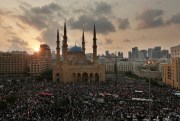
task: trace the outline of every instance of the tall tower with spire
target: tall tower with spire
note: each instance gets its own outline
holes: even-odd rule
[[[59,34],[59,30],[57,30],[57,42],[56,40],[57,45],[56,49],[57,53],[56,55],[57,61],[55,62],[60,63],[60,45]]]
[[[67,34],[66,25],[66,21],[64,24],[64,29],[63,42],[62,51],[62,55],[64,59],[64,62],[67,62],[67,47],[68,49],[67,40]]]
[[[94,27],[93,38],[93,62],[97,62],[97,48],[96,39],[97,41],[96,34],[96,30],[95,25],[94,23]]]
[[[83,29],[82,42],[82,49],[85,54],[85,40],[84,33],[84,29]]]

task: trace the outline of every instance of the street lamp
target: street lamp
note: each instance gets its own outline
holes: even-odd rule
[[[150,76],[148,76],[149,82],[149,121],[151,119],[150,115],[151,113],[151,109],[150,111],[151,106],[150,95],[151,88],[150,83]],[[149,71],[149,74],[151,72],[150,67],[151,63],[152,64],[154,63],[152,61],[148,61],[146,62],[147,66],[146,67],[148,67]],[[147,69],[148,68],[146,68],[146,69]]]

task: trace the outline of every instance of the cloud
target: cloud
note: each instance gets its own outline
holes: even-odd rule
[[[16,25],[23,30],[26,30],[26,27],[25,27],[21,24],[17,22],[16,21]]]
[[[15,50],[22,51],[26,50],[27,51],[31,51],[32,53],[33,49],[28,47],[28,42],[25,41],[17,37],[13,37],[13,38],[7,40],[10,44],[10,45],[8,50],[11,51],[9,50],[14,51]]]
[[[56,42],[56,38],[57,34],[56,36],[57,31],[57,27],[61,26],[58,24],[60,23],[54,22],[50,23],[50,27],[49,25],[45,30],[43,30],[40,36],[36,38],[36,39],[42,43],[46,43],[47,44],[55,47]]]
[[[12,13],[12,12],[8,10],[4,9],[0,9],[0,16],[7,15],[13,14]]]
[[[85,14],[89,14],[89,13],[86,9],[78,8],[79,9],[74,9],[72,12],[76,14],[82,13]]]
[[[129,43],[127,42],[130,42],[130,40],[128,39],[126,39],[122,41]]]
[[[97,3],[98,2],[95,3],[96,5],[95,13],[98,14],[102,15],[103,13],[105,15],[113,13],[112,12],[112,6],[111,5],[106,3],[107,2],[101,2]]]
[[[174,15],[170,18],[171,19],[167,21],[167,24],[180,24],[180,13],[178,13]]]
[[[118,21],[119,23],[118,28],[124,30],[129,28],[129,22],[128,18],[119,18]]]
[[[50,3],[50,4],[39,7],[30,7],[30,8],[26,6],[20,6],[21,10],[23,10],[24,13],[22,15],[18,16],[17,16],[21,21],[27,25],[29,25],[33,27],[41,32],[39,36],[37,36],[36,40],[42,43],[45,43],[52,47],[52,46],[55,47],[56,36],[56,32],[60,25],[58,21],[63,19],[63,14],[65,14],[66,13],[62,7],[58,4],[54,3]],[[22,27],[24,26],[19,26],[21,25],[17,23],[17,26],[21,28],[22,29],[26,29]]]
[[[114,32],[115,30],[115,28],[111,21],[110,21],[105,17],[101,17],[94,19],[91,17],[84,15],[80,16],[76,21],[74,18],[69,19],[68,23],[69,23],[71,28],[74,29],[78,29],[82,30],[84,24],[84,29],[87,31],[92,32],[93,30],[93,25],[95,22],[96,26],[96,30],[98,30],[95,32],[103,34],[108,34],[110,32]]]
[[[105,39],[107,45],[108,44],[112,44],[113,40],[111,39]]]
[[[27,24],[34,27],[39,30],[46,28],[52,20],[57,19],[60,17],[62,17],[62,14],[64,11],[59,5],[54,3],[50,3],[50,4],[40,7],[33,7],[29,9],[25,8],[24,6],[20,6],[21,9],[23,10],[24,14],[19,16],[17,16],[20,20],[26,24]],[[61,11],[62,13],[59,12]]]
[[[56,32],[57,28],[61,27],[59,23],[59,20],[63,20],[61,19],[66,17],[63,17],[66,15],[67,17],[67,13],[66,10],[59,5],[60,4],[52,3],[39,7],[33,7],[25,3],[22,3],[20,7],[20,8],[23,12],[23,14],[18,16],[17,17],[24,23],[29,26],[33,27],[41,32],[41,33],[36,39],[36,40],[42,42],[40,43],[45,43],[51,46],[51,47],[55,47],[56,36]],[[111,13],[111,6],[103,2],[102,1],[102,6],[99,2],[97,5],[93,10],[93,11],[90,11],[90,9],[73,9],[72,13],[75,13],[80,12],[79,16],[80,17],[76,19],[72,18],[67,21],[67,26],[69,26],[69,24],[72,29],[78,29],[82,30],[84,24],[84,26],[85,30],[89,32],[93,32],[93,27],[95,21],[96,25],[97,33],[107,34],[110,32],[116,31],[115,30],[115,28],[113,24],[105,17],[99,17],[95,19],[91,17],[87,16],[87,13],[94,13],[94,11],[98,11],[98,12],[103,13],[103,10],[107,8],[106,12]],[[25,29],[23,25],[22,27],[19,23],[15,24],[22,29]]]
[[[12,12],[8,10],[4,9],[1,9],[0,7],[0,25],[3,26],[4,19],[3,18],[5,15],[6,17],[12,14]]]
[[[153,9],[149,9],[145,11],[144,12],[137,16],[137,20],[141,21],[140,22],[138,26],[138,29],[144,29],[149,28],[158,27],[164,24],[163,17],[162,19],[163,11],[164,10]]]
[[[38,14],[51,15],[55,12],[59,11],[60,9],[62,11],[63,10],[58,4],[52,3],[41,7],[35,7],[31,9],[32,12]]]
[[[109,4],[105,2],[96,2],[92,4],[90,3],[88,3],[88,6],[83,6],[79,8],[75,7],[77,8],[71,8],[72,13],[75,13],[77,16],[77,14],[79,15],[83,15],[94,16],[95,15],[99,17],[99,16],[103,16],[112,17],[112,5]]]
[[[28,46],[28,42],[25,41],[20,39],[21,38],[15,37],[11,38],[13,39],[8,39],[7,41],[14,44],[18,44],[24,46]]]

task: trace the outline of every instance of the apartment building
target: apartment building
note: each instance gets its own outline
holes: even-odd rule
[[[176,46],[171,47],[170,52],[171,52],[170,55],[171,53],[171,58],[179,57],[180,59],[180,45]]]
[[[170,64],[165,64],[163,68],[163,74],[162,72],[163,76],[163,82],[168,85],[172,86],[173,88],[180,89],[180,58],[172,58],[172,60]]]
[[[129,71],[133,71],[134,67],[134,63],[131,61],[118,61],[117,64],[117,74],[122,74]],[[106,74],[114,74],[115,72],[115,68],[116,64],[112,62],[107,62],[109,63],[105,63],[106,68],[105,69]]]
[[[28,59],[29,55],[24,51],[13,51],[11,52],[1,52],[0,55],[0,78],[14,78],[23,77],[27,76],[28,68]]]
[[[29,62],[29,66],[30,70],[29,72],[31,77],[37,76],[46,71],[50,69],[51,67],[51,51],[48,45],[44,44],[40,45],[40,47],[39,52],[36,52],[32,55],[31,56]]]
[[[168,85],[172,86],[173,88],[180,89],[180,45],[172,47],[171,48],[171,62],[169,64],[165,64],[163,68],[162,79],[163,77],[163,82]]]

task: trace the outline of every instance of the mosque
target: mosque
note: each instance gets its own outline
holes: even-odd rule
[[[64,23],[64,32],[62,44],[62,56],[60,56],[60,45],[59,34],[59,30],[57,30],[57,42],[56,40],[57,45],[56,49],[57,53],[56,65],[53,69],[53,81],[62,82],[89,82],[91,83],[96,82],[105,81],[105,65],[98,62],[97,52],[97,48],[96,29],[94,24],[93,41],[93,47],[92,45],[93,53],[93,61],[89,60],[86,56],[85,51],[85,42],[84,31],[83,29],[82,40],[82,46],[80,47],[76,45],[70,48],[68,48],[67,40],[67,36],[66,23]]]

